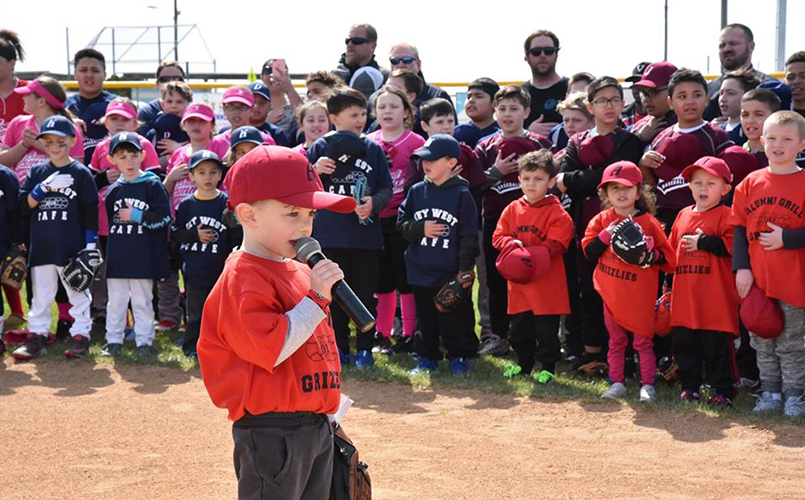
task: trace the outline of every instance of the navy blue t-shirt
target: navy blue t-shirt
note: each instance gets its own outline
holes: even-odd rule
[[[86,246],[85,230],[98,231],[98,192],[92,174],[88,168],[75,160],[63,167],[57,168],[49,161],[33,167],[20,190],[20,204],[28,207],[27,197],[39,183],[45,180],[54,173],[71,175],[74,181],[71,186],[48,193],[31,212],[29,267],[52,264],[63,267],[79,251]]]
[[[160,99],[154,99],[139,108],[138,115],[138,120],[141,124],[137,131],[141,135],[146,136],[153,127],[153,123],[162,111]]]
[[[365,177],[367,189],[366,195],[371,196],[384,189],[392,189],[392,183],[386,156],[381,148],[376,142],[362,137],[360,139],[366,152],[364,157],[347,157],[348,164],[337,160],[335,171],[330,175],[322,175],[321,179],[325,190],[329,192],[354,197],[356,182]],[[373,215],[370,223],[362,224],[354,212],[344,214],[321,209],[316,215],[313,226],[313,237],[317,239],[323,248],[347,248],[377,250],[383,250],[383,238],[378,215]],[[320,157],[326,156],[327,141],[323,137],[313,143],[307,153],[310,163],[314,165]],[[372,211],[378,211],[375,206]]]
[[[77,93],[71,96],[65,101],[65,107],[78,118],[85,122],[87,128],[83,138],[84,156],[84,163],[89,164],[96,146],[108,135],[108,130],[101,122],[105,115],[108,103],[117,97],[116,95],[104,90],[96,97],[88,100]]]
[[[152,123],[152,127],[145,136],[157,149],[159,154],[163,153],[158,146],[160,140],[165,139],[169,139],[179,143],[184,143],[189,142],[189,137],[185,131],[181,128],[181,117],[174,115],[161,112]]]
[[[109,231],[106,248],[106,278],[145,279],[157,280],[167,277],[170,273],[167,244],[167,234],[171,219],[170,214],[170,201],[166,190],[157,175],[147,171],[132,181],[126,181],[122,176],[107,191],[105,205],[109,223]],[[127,207],[133,208],[132,220],[125,222],[121,221],[118,212]]]
[[[472,122],[472,121],[455,126],[454,136],[458,141],[466,144],[470,147],[474,149],[479,141],[483,138],[495,133],[500,129],[498,124],[495,122],[485,128],[481,129]]]
[[[19,183],[16,174],[7,167],[0,165],[0,259],[4,258],[14,237],[20,235],[13,235],[12,226],[19,223]]]
[[[418,242],[411,242],[405,251],[405,259],[408,281],[411,285],[427,287],[439,287],[454,277],[459,272],[459,239],[466,236],[477,236],[478,230],[477,207],[465,183],[448,183],[438,186],[426,180],[412,186],[399,209],[398,220],[411,217],[416,221],[433,220],[448,226],[447,234],[437,238],[422,237]]]
[[[200,199],[192,194],[183,199],[176,208],[174,224],[171,229],[172,238],[180,244],[179,248],[183,261],[183,274],[185,284],[193,287],[204,288],[211,288],[216,282],[223,270],[225,262],[233,247],[239,245],[242,238],[242,230],[228,228],[222,221],[222,216],[226,208],[228,196],[221,191],[215,199]],[[215,240],[210,243],[201,243],[198,238],[197,228],[199,224],[215,232]]]

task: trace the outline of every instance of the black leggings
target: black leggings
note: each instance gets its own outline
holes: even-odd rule
[[[560,315],[535,315],[529,311],[512,316],[510,337],[512,346],[518,358],[518,363],[522,368],[523,373],[527,374],[532,371],[535,359],[542,364],[542,369],[555,373],[555,365],[560,359],[560,344],[558,335]]]
[[[380,295],[397,291],[404,294],[412,292],[411,287],[408,283],[404,254],[408,243],[396,229],[396,217],[381,218],[381,225],[383,232],[383,240],[384,248],[380,253],[378,282],[376,292]]]
[[[509,338],[510,317],[507,312],[508,301],[507,282],[499,273],[495,264],[496,260],[500,253],[497,249],[492,246],[492,236],[495,230],[498,219],[483,219],[483,239],[487,287],[489,291],[489,310],[491,329],[493,333],[503,338]]]

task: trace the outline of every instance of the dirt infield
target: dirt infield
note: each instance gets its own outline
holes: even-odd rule
[[[472,390],[416,390],[404,385],[345,380],[344,391],[357,402],[343,423],[370,466],[376,499],[518,499],[533,498],[794,499],[805,498],[805,425],[710,416],[692,412],[643,409],[635,406],[596,402],[530,400]],[[212,407],[197,371],[185,372],[175,368],[133,365],[98,365],[44,360],[35,364],[15,364],[7,358],[0,366],[0,463],[5,464],[5,477],[0,483],[0,499],[235,499],[235,484],[231,462],[231,429],[223,411]]]

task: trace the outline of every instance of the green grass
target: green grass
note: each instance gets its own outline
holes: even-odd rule
[[[612,404],[599,398],[609,385],[604,378],[592,378],[567,372],[571,369],[566,363],[559,363],[555,382],[547,385],[538,384],[530,378],[520,377],[511,380],[503,377],[502,373],[508,365],[516,362],[513,353],[506,357],[486,357],[477,359],[469,377],[455,377],[450,374],[446,361],[441,362],[438,372],[430,374],[411,375],[408,371],[415,366],[415,361],[408,356],[388,356],[376,354],[374,369],[360,370],[348,366],[342,370],[347,389],[350,379],[381,384],[395,383],[421,390],[472,390],[517,397],[553,401],[576,401],[584,405]],[[63,353],[67,346],[67,342],[58,342],[48,347],[48,353],[41,358],[50,362],[134,365],[154,365],[171,367],[186,372],[197,372],[198,366],[196,360],[183,355],[182,348],[173,342],[182,335],[179,331],[157,332],[154,345],[158,352],[156,357],[139,357],[133,342],[127,342],[121,355],[115,359],[99,356],[105,343],[103,326],[93,328],[90,354],[83,360],[65,360]],[[742,393],[736,398],[734,407],[729,409],[714,409],[702,404],[693,405],[679,402],[679,386],[671,387],[657,380],[658,403],[650,407],[640,406],[658,411],[673,411],[692,412],[731,419],[736,417],[758,423],[788,421],[785,417],[778,415],[751,415],[755,399],[747,393]],[[633,381],[628,381],[629,394],[623,404],[637,406],[638,384]],[[54,305],[54,332],[56,314]]]

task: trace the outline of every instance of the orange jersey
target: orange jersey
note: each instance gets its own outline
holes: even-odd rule
[[[617,323],[628,331],[647,337],[652,337],[655,329],[655,319],[654,308],[659,287],[659,270],[673,272],[675,261],[674,253],[659,222],[648,213],[641,213],[632,219],[640,225],[645,235],[653,239],[654,248],[664,255],[666,262],[661,265],[653,265],[645,268],[625,263],[608,246],[597,262],[593,277],[593,282],[605,305]],[[582,248],[586,250],[588,245],[598,237],[599,233],[613,222],[619,222],[625,219],[611,208],[596,215],[589,223],[582,241]]]
[[[760,244],[759,235],[772,229],[766,223],[770,222],[785,229],[799,229],[805,227],[805,219],[803,212],[805,205],[805,170],[789,175],[772,174],[768,167],[751,173],[736,187],[731,215],[729,221],[732,226],[745,226],[749,247],[749,255],[753,277],[758,287],[765,291],[768,297],[779,299],[801,308],[805,305],[805,248],[766,251]]]
[[[547,275],[531,283],[523,284],[508,282],[508,314],[516,314],[529,311],[536,315],[570,314],[570,309],[564,263],[562,253],[566,251],[573,237],[573,221],[564,209],[556,196],[549,196],[532,205],[523,196],[510,204],[504,209],[493,234],[493,244],[497,249],[501,250],[514,240],[520,240],[524,247],[543,245],[549,240],[561,244],[562,251],[551,254],[551,268]]]
[[[295,261],[274,261],[238,251],[228,257],[224,270],[205,303],[198,346],[198,354],[203,380],[215,406],[228,409],[230,420],[237,421],[247,412],[255,415],[270,412],[310,411],[316,413],[336,413],[340,400],[340,364],[333,331],[328,317],[319,324],[307,342],[278,366],[274,366],[284,344],[289,324],[285,313],[291,310],[308,294],[310,287],[310,271],[308,267]]]
[[[729,224],[730,207],[724,206],[717,206],[705,212],[695,212],[692,206],[684,209],[679,213],[673,226],[669,241],[676,254],[676,263],[671,304],[671,325],[685,327],[697,330],[710,330],[738,334],[738,306],[739,300],[731,267],[731,258],[727,256],[719,256],[705,250],[687,251],[681,247],[682,236],[695,235],[699,229],[706,235],[719,237],[731,254],[733,242],[733,228]]]

